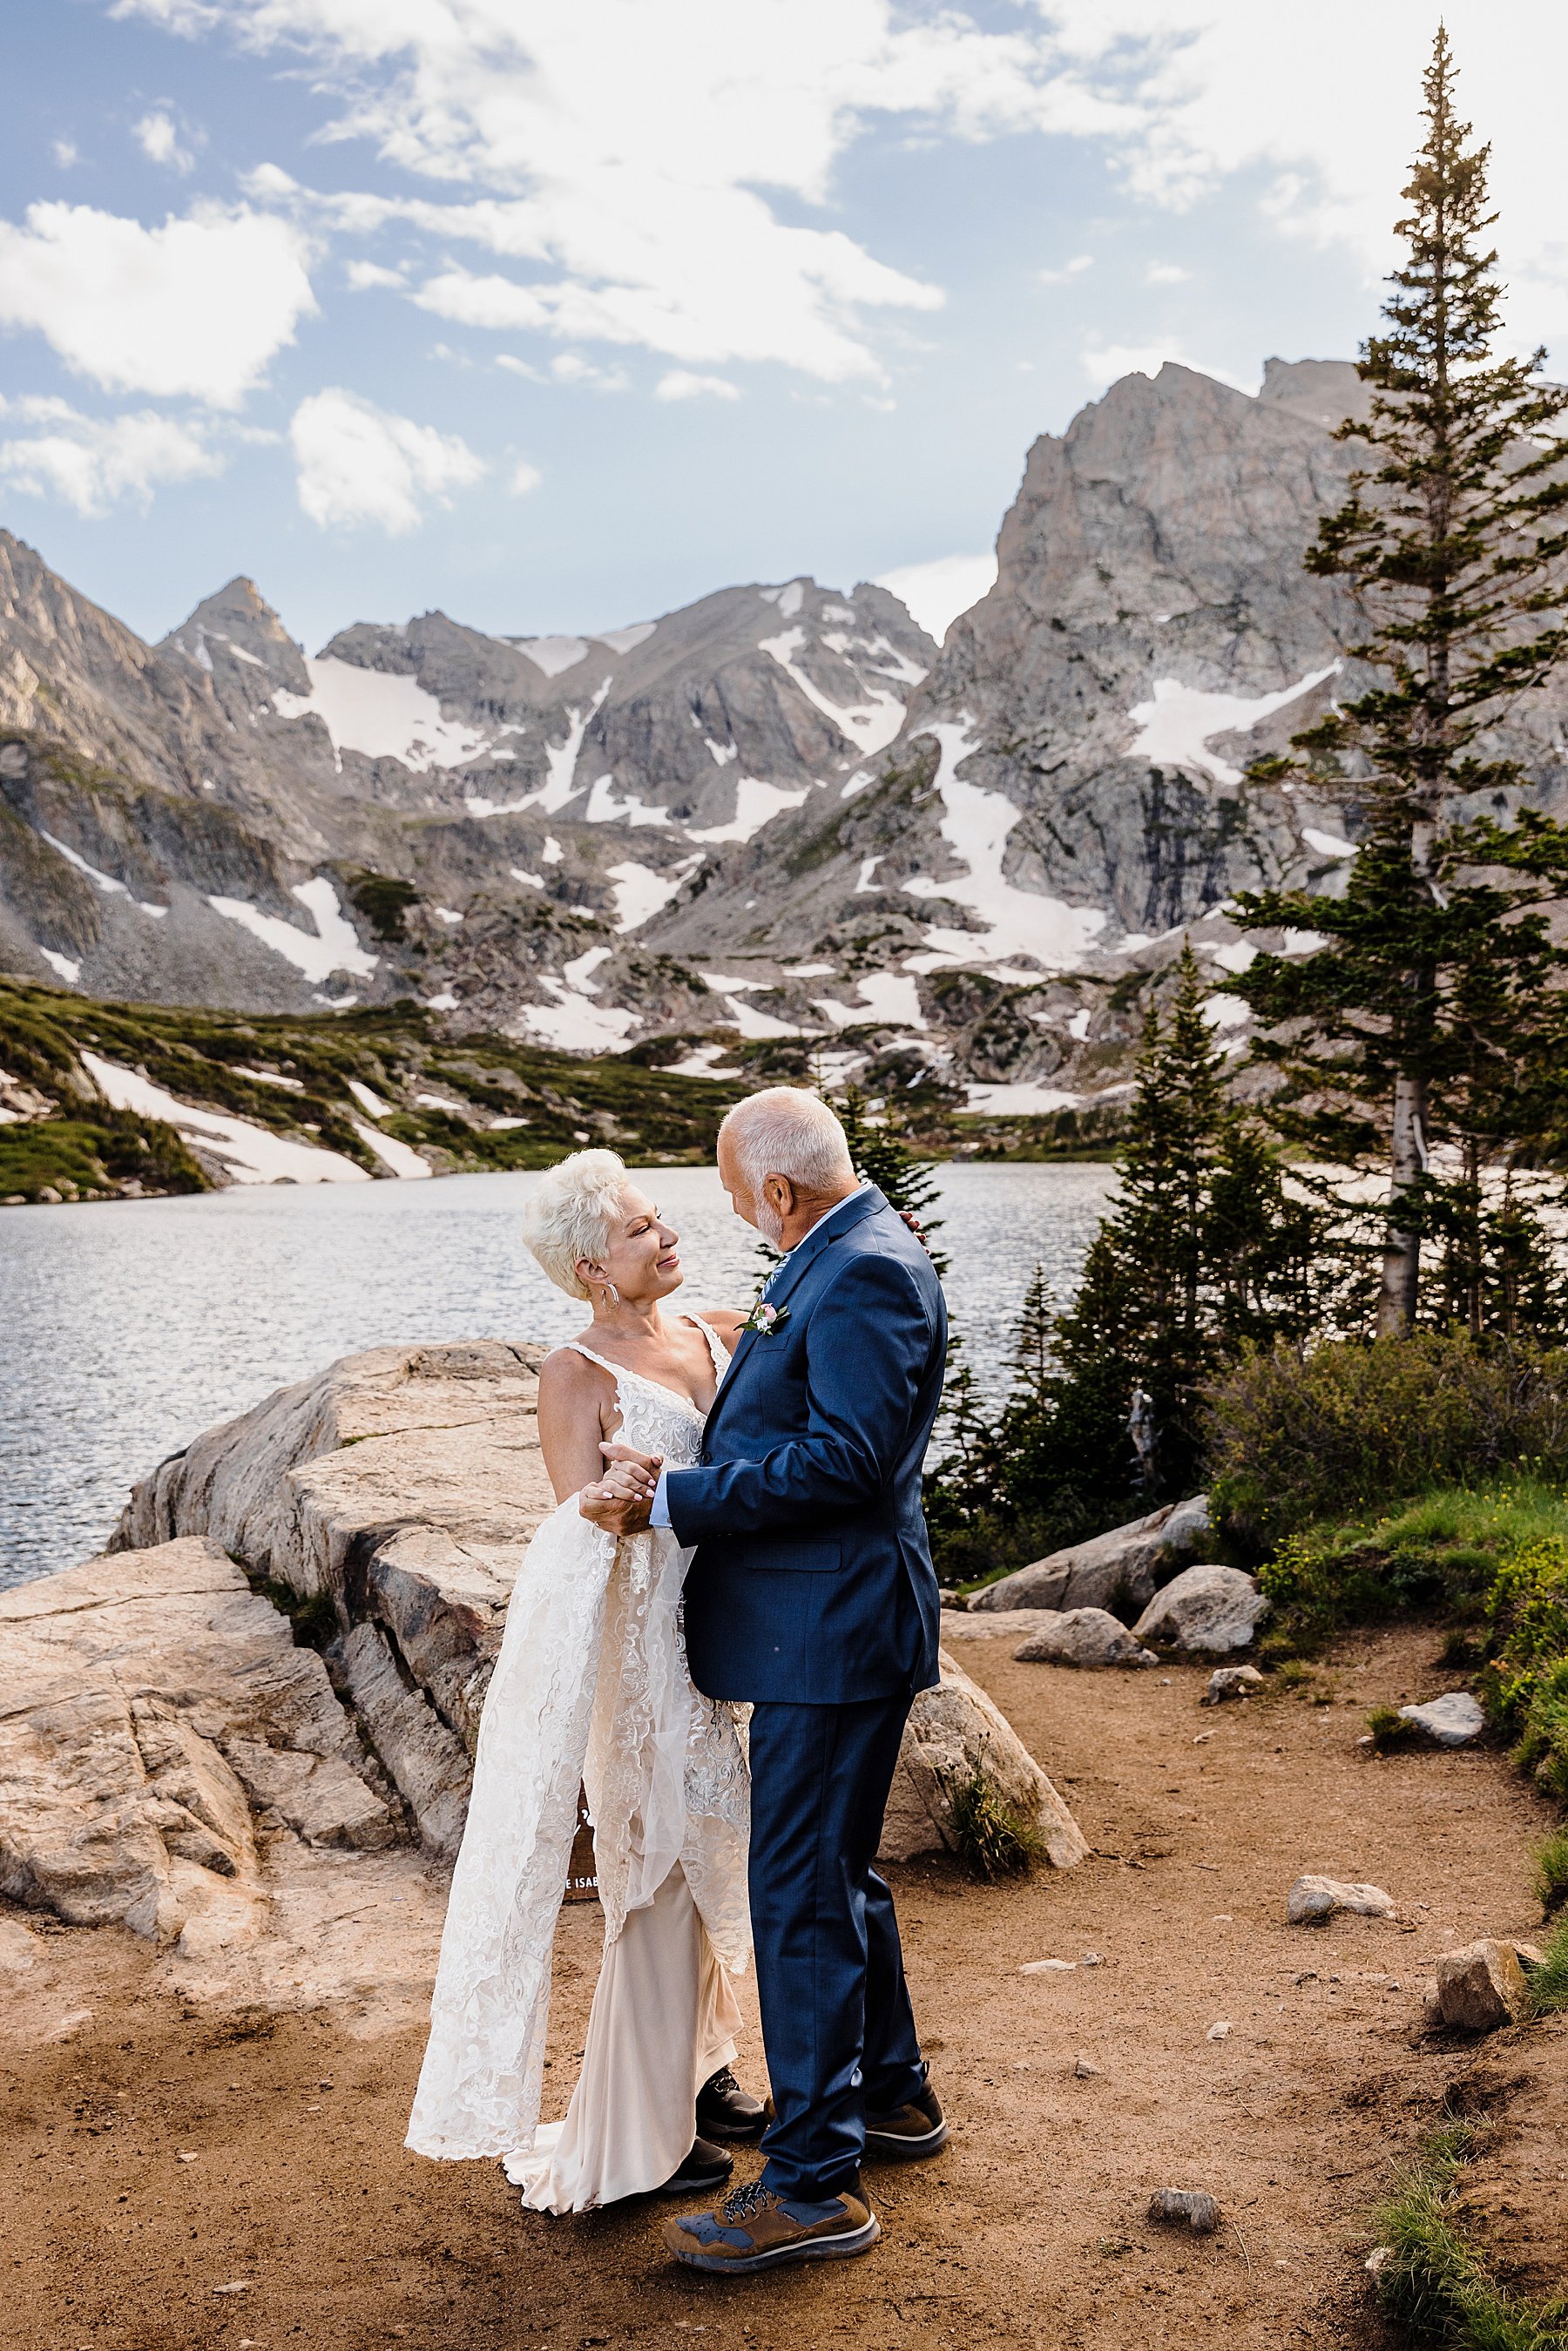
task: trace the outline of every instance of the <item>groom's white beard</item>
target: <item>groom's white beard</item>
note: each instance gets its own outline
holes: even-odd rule
[[[756,1226],[765,1238],[774,1247],[782,1248],[784,1237],[783,1217],[769,1205],[758,1203],[756,1212]]]

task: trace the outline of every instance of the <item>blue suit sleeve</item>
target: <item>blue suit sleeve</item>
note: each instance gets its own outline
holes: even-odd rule
[[[667,1472],[664,1486],[671,1524],[683,1547],[716,1537],[767,1532],[813,1518],[825,1510],[841,1512],[862,1507],[883,1489],[907,1437],[916,1394],[928,1368],[936,1329],[911,1271],[894,1259],[866,1253],[852,1258],[813,1305],[806,1326],[807,1426],[758,1458]]]

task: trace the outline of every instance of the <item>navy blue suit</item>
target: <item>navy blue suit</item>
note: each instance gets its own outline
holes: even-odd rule
[[[925,1249],[875,1187],[867,1187],[800,1241],[766,1291],[779,1318],[773,1332],[744,1333],[708,1418],[699,1466],[667,1473],[666,1501],[677,1541],[696,1550],[685,1584],[685,1632],[693,1681],[711,1698],[753,1703],[750,1891],[759,1996],[776,2117],[765,2138],[767,2183],[789,2199],[827,2199],[857,2179],[866,2116],[902,2105],[925,2080],[889,1891],[873,1866],[901,1735],[914,1693],[936,1683],[939,1602],[921,1506],[921,1471],[943,1384],[946,1326],[942,1288]]]

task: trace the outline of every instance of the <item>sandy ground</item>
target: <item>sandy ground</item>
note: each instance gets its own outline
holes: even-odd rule
[[[916,2005],[956,2135],[942,2160],[866,2175],[884,2234],[869,2258],[744,2283],[702,2280],[665,2262],[653,2199],[570,2222],[524,2213],[495,2166],[430,2166],[401,2147],[422,2038],[406,2028],[370,2039],[321,2014],[224,2013],[153,1994],[146,1959],[127,1935],[52,1930],[38,1966],[7,1981],[1,2033],[6,2344],[17,2351],[280,2351],[294,2345],[339,2351],[564,2351],[591,2345],[912,2351],[997,2344],[1107,2351],[1149,2346],[1381,2345],[1363,2263],[1391,2162],[1433,2124],[1446,2096],[1504,2116],[1479,2193],[1508,2262],[1537,2290],[1550,2283],[1568,2207],[1566,2021],[1517,2029],[1472,2049],[1427,2029],[1423,1997],[1437,1952],[1478,1933],[1537,1930],[1528,1855],[1548,1815],[1493,1751],[1371,1760],[1354,1745],[1372,1703],[1442,1688],[1433,1635],[1405,1632],[1348,1645],[1304,1691],[1202,1712],[1199,1671],[1096,1676],[1012,1662],[1002,1644],[966,1643],[964,1656],[1066,1791],[1096,1853],[1073,1873],[981,1888],[937,1861],[894,1872]],[[1383,1884],[1401,1905],[1400,1924],[1350,1919],[1316,1931],[1285,1926],[1285,1888],[1304,1869]],[[559,1937],[555,2073],[564,2106],[597,1962],[598,1911],[569,1910]],[[1219,2236],[1192,2240],[1146,2224],[1148,2197],[1163,2184],[1211,2189],[1226,2216]],[[763,2064],[753,2034],[738,2070],[760,2090]],[[1071,1973],[1020,1974],[1042,1957],[1078,1961]]]

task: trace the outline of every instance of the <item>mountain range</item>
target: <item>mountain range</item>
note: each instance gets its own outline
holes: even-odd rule
[[[1223,910],[1236,888],[1280,879],[1335,890],[1354,851],[1341,808],[1247,780],[1244,768],[1354,685],[1358,614],[1341,590],[1301,569],[1320,514],[1339,503],[1357,452],[1333,430],[1365,396],[1349,363],[1270,360],[1256,397],[1176,365],[1119,381],[1061,434],[1037,440],[998,537],[997,585],[936,644],[884,588],[825,589],[808,578],[725,588],[666,616],[591,636],[493,636],[434,612],[399,623],[357,622],[308,657],[248,579],[233,580],[154,646],[75,592],[28,546],[0,531],[0,967],[99,997],[291,1014],[414,999],[462,1032],[485,1029],[566,1052],[626,1051],[654,1066],[716,1075],[765,1041],[826,1078],[936,1075],[989,1111],[1042,1112],[1104,1098],[1121,1083],[1144,983],[1191,935],[1213,978],[1208,1018],[1239,1047],[1246,1013],[1224,983],[1253,953]],[[1564,689],[1542,692],[1508,730],[1552,806],[1568,785]],[[1266,943],[1310,953],[1305,934]]]

